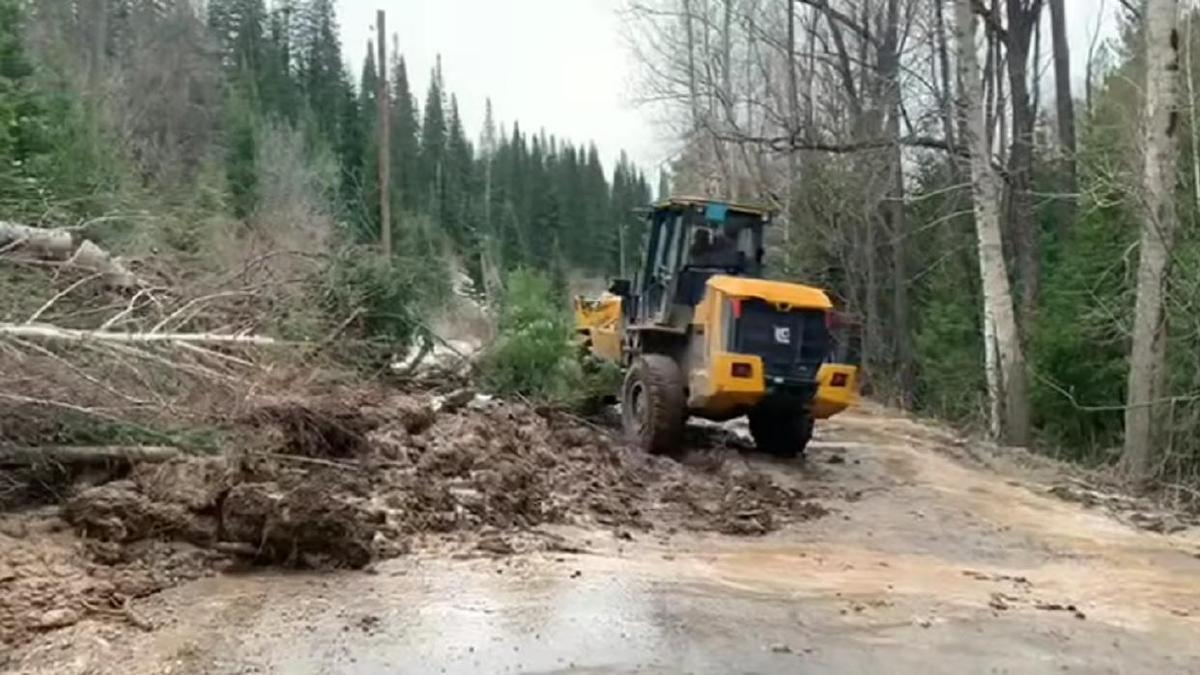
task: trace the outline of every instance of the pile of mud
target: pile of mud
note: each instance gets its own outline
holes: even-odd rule
[[[548,522],[568,522],[640,529],[697,529],[742,534],[763,534],[791,521],[808,519],[824,512],[799,491],[782,487],[767,476],[750,470],[731,453],[697,467],[629,449],[612,430],[552,412],[540,414],[526,406],[486,401],[452,413],[437,415],[432,425],[418,433],[404,432],[390,424],[371,433],[372,445],[394,459],[384,471],[383,490],[401,500],[398,505],[408,532],[469,527],[525,528]]]
[[[127,544],[79,539],[51,508],[0,517],[0,646],[16,645],[36,634],[71,625],[85,618],[116,619],[142,629],[152,628],[129,607],[130,601],[208,574],[229,561],[219,552],[180,541],[149,539]],[[0,648],[0,670],[4,667],[4,650]]]
[[[220,457],[177,459],[164,464],[136,466],[127,478],[83,490],[66,502],[63,517],[88,538],[121,544],[152,539],[168,539],[245,554],[261,562],[304,567],[338,566],[361,567],[373,559],[405,551],[413,535],[484,529],[515,530],[564,522],[646,530],[696,529],[738,534],[763,534],[790,522],[820,516],[825,512],[804,493],[778,485],[769,477],[723,457],[694,466],[629,450],[610,429],[567,416],[470,395],[439,398],[398,394],[367,400],[339,394],[316,398],[268,401],[246,419],[259,432],[256,448]]]
[[[706,449],[685,464],[628,449],[613,429],[565,415],[463,393],[442,397],[338,392],[324,396],[265,401],[241,422],[246,446],[220,456],[180,457],[161,463],[140,463],[99,484],[75,486],[58,509],[38,521],[55,534],[5,539],[0,547],[0,642],[9,643],[34,632],[70,624],[82,617],[111,612],[135,622],[126,609],[127,601],[232,564],[254,563],[306,568],[363,567],[372,561],[399,555],[442,535],[478,537],[480,550],[508,554],[512,542],[542,525],[560,523],[607,528],[628,538],[630,531],[702,530],[755,536],[826,512],[806,494],[752,469],[734,451]],[[23,527],[21,515],[0,516],[0,525]]]

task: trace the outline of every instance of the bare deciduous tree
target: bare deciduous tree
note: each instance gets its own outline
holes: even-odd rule
[[[1179,65],[1178,0],[1148,0],[1145,7],[1145,43],[1146,74],[1142,126],[1143,177],[1141,202],[1143,208],[1134,321],[1128,380],[1123,460],[1131,475],[1141,479],[1149,476],[1155,443],[1155,420],[1161,407],[1159,403],[1165,347],[1164,289],[1177,222],[1174,197],[1179,123],[1175,103]]]
[[[1071,91],[1070,49],[1067,37],[1066,16],[1062,0],[1048,0],[1050,6],[1058,135],[1061,154],[1060,169],[1062,175],[1063,205],[1057,229],[1060,235],[1068,231],[1075,219],[1078,187],[1076,156],[1077,151],[1074,102]]]
[[[1026,368],[1015,313],[1001,237],[998,178],[990,160],[991,154],[988,147],[981,78],[976,51],[976,19],[970,0],[956,0],[956,31],[961,114],[964,118],[965,143],[970,152],[980,276],[984,299],[984,332],[987,374],[993,434],[1011,444],[1026,445],[1029,439],[1029,415]]]

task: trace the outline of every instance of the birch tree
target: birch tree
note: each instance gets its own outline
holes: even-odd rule
[[[1151,474],[1156,435],[1155,421],[1159,411],[1165,349],[1164,287],[1177,223],[1174,197],[1179,123],[1175,106],[1179,65],[1178,0],[1148,0],[1145,7],[1145,43],[1146,74],[1142,115],[1143,182],[1141,199],[1142,219],[1132,342],[1128,376],[1123,461],[1132,478],[1145,479]]]
[[[1001,239],[998,177],[992,166],[983,105],[982,84],[976,46],[976,22],[971,0],[956,0],[956,34],[960,91],[959,111],[963,118],[964,142],[969,151],[980,279],[983,293],[983,327],[992,435],[1010,444],[1027,445],[1029,440],[1029,414],[1026,367],[1017,327],[1012,293]]]

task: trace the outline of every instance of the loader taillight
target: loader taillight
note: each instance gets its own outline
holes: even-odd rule
[[[736,298],[732,300],[732,305],[733,315],[735,319],[740,319],[742,316],[742,298]]]
[[[736,378],[748,378],[752,377],[753,371],[751,364],[747,363],[733,363],[731,366],[731,375]]]
[[[830,380],[830,386],[838,388],[846,387],[848,382],[848,374],[841,372],[833,374]]]

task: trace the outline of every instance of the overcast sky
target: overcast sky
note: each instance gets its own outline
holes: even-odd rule
[[[476,140],[481,128],[486,97],[491,97],[497,118],[510,128],[515,118],[527,131],[545,127],[548,133],[580,143],[596,141],[608,170],[622,148],[647,171],[653,185],[658,166],[673,148],[648,111],[635,108],[630,101],[638,72],[623,38],[617,13],[626,0],[338,0],[344,48],[354,73],[358,74],[378,9],[387,10],[388,34],[397,33],[415,95],[423,102],[429,74],[440,52],[448,91],[456,94],[469,136]],[[1066,0],[1075,76],[1082,75],[1088,42],[1099,26],[1103,35],[1112,35],[1118,0]]]

